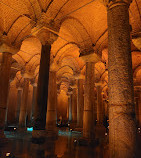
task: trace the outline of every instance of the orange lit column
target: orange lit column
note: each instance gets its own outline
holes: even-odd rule
[[[141,129],[141,89],[139,89],[138,92],[138,97],[139,95],[138,100],[138,108],[139,122],[139,126]]]
[[[39,74],[37,88],[37,94],[35,106],[34,111],[34,126],[32,134],[32,140],[36,142],[37,140],[37,142],[41,140],[41,141],[43,140],[44,141],[45,136],[46,138],[45,126],[46,128],[46,119],[47,105],[48,91],[49,73],[50,59],[50,55],[51,45],[49,44],[45,44],[47,45],[42,45],[41,56],[40,63]]]
[[[32,101],[32,106],[31,117],[31,121],[35,120],[34,119],[34,111],[36,98],[37,87],[37,83],[33,83],[35,84],[32,84],[33,88]]]
[[[94,110],[93,110],[95,105],[94,100],[95,95],[93,94],[95,93],[94,90],[94,67],[95,63],[93,62],[86,62],[86,74],[85,79],[84,96],[84,104],[83,121],[83,137],[88,140],[88,142],[94,141],[92,140],[95,138],[94,133],[94,118],[95,118],[94,114]]]
[[[135,111],[134,100],[133,83],[132,68],[130,42],[130,35],[129,16],[128,9],[130,1],[119,1],[111,1],[107,4],[108,24],[108,78],[109,100],[109,142],[110,158],[131,158],[136,157],[136,130]]]
[[[77,123],[77,89],[75,88],[73,88],[72,93],[72,123]]]
[[[78,88],[77,103],[77,126],[79,127],[83,127],[83,117],[84,103],[84,93],[83,86],[84,80],[82,79],[78,79]]]
[[[70,123],[72,120],[72,92],[69,92],[68,103],[68,107],[69,105],[68,110],[68,119]]]
[[[20,108],[19,123],[19,128],[21,129],[25,129],[26,128],[26,124],[27,110],[27,104],[28,98],[29,84],[29,79],[28,78],[24,78],[24,83],[23,87],[22,100]]]
[[[7,106],[8,91],[9,87],[9,82],[10,74],[11,64],[12,54],[8,53],[3,53],[2,56],[2,60],[0,70],[0,143],[3,143],[5,137],[4,132],[5,121]]]
[[[18,126],[19,123],[19,117],[21,104],[22,96],[22,90],[24,90],[20,87],[16,88],[18,89],[17,94],[17,103],[16,116],[16,122]]]
[[[102,91],[101,83],[95,83],[95,85],[97,89],[97,124],[99,125],[103,125],[104,115],[104,109],[102,99],[102,93],[101,95]]]
[[[56,121],[56,116],[57,100],[57,92],[56,77],[56,71],[51,71],[50,69],[49,76],[49,87],[48,92],[49,90],[48,97],[48,102],[47,111],[46,126],[47,133],[48,135],[46,136],[51,137],[55,137],[57,136]]]

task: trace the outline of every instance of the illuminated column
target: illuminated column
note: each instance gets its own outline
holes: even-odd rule
[[[33,89],[32,102],[32,106],[31,119],[33,122],[34,118],[34,111],[36,99],[37,85],[37,83],[34,83],[33,85],[32,83]]]
[[[108,20],[108,75],[109,102],[109,142],[110,158],[131,158],[136,157],[136,130],[135,113],[134,100],[133,83],[132,68],[130,42],[130,32],[129,17],[128,8],[131,1],[129,0],[125,1],[118,0],[113,1],[107,1],[110,2],[106,4],[107,8]]]
[[[26,124],[27,110],[27,104],[28,98],[29,84],[29,79],[28,78],[24,78],[24,83],[23,87],[22,100],[20,109],[19,122],[19,128],[21,129],[25,129],[26,128]]]
[[[17,104],[16,117],[16,123],[19,124],[19,120],[20,110],[22,97],[22,90],[24,90],[20,87],[16,88],[18,89],[17,94]]]
[[[47,112],[46,125],[46,129],[48,133],[48,136],[52,136],[50,137],[54,136],[53,137],[57,135],[56,122],[56,116],[57,100],[57,92],[56,77],[56,71],[51,71],[50,69],[49,76],[49,87],[48,92],[49,90],[48,97],[48,101]]]
[[[104,109],[102,99],[102,93],[101,95],[102,91],[101,83],[95,83],[95,85],[97,89],[97,124],[99,125],[103,125],[104,115]]]
[[[79,127],[83,127],[83,117],[84,103],[84,97],[83,82],[84,82],[83,79],[78,79],[78,88],[77,103],[77,126]]]
[[[75,88],[73,88],[72,93],[72,123],[77,123],[77,89]]]
[[[5,120],[7,108],[7,100],[8,96],[9,82],[10,74],[11,64],[12,54],[8,53],[3,53],[2,56],[2,60],[0,70],[0,143],[3,143],[5,137],[4,132]]]
[[[92,141],[93,140],[95,136],[94,135],[94,118],[95,118],[94,114],[94,110],[95,106],[94,99],[95,95],[93,94],[95,93],[94,90],[94,67],[95,63],[93,62],[86,62],[86,74],[85,79],[84,96],[84,104],[83,121],[83,137],[89,141]]]
[[[137,126],[139,126],[139,94],[140,92],[138,87],[134,87],[134,94],[135,108],[135,112],[136,116]]]
[[[68,103],[68,107],[69,105],[68,110],[68,116],[69,114],[68,119],[70,123],[72,120],[72,92],[69,92]]]
[[[35,106],[34,111],[34,126],[32,134],[32,140],[36,142],[37,140],[37,142],[41,140],[41,141],[43,140],[44,142],[44,139],[46,136],[45,128],[46,124],[46,119],[47,105],[48,91],[49,73],[50,59],[50,55],[51,45],[49,44],[45,44],[47,45],[42,45],[41,56],[40,63],[39,74],[37,88],[37,94]]]
[[[139,126],[141,129],[141,88],[140,90],[141,86],[138,91],[138,110],[139,122]]]

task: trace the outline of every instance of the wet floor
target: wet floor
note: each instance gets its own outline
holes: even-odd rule
[[[77,140],[81,137],[81,133],[77,132],[71,132],[65,129],[59,129],[58,132],[58,139],[56,140],[49,140],[43,145],[33,144],[31,141],[31,132],[26,132],[22,133],[16,132],[5,132],[6,137],[8,138],[8,142],[5,146],[1,147],[0,148],[0,158],[6,158],[6,155],[11,155],[11,157],[9,158],[108,158],[108,146],[106,138],[108,136],[105,136],[105,140],[102,141],[105,143],[102,143],[96,146],[79,146]]]

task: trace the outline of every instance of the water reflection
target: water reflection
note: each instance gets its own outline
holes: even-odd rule
[[[33,144],[31,141],[31,133],[20,133],[16,132],[12,133],[13,132],[6,133],[6,135],[8,138],[9,140],[7,145],[2,148],[0,148],[0,157],[6,157],[6,153],[8,152],[13,154],[15,157],[16,158],[81,158],[103,158],[103,157],[106,158],[107,156],[105,157],[105,150],[104,145],[100,145],[96,147],[80,146],[78,145],[76,140],[80,137],[81,137],[81,134],[80,133],[72,132],[68,131],[64,129],[65,130],[59,130],[58,134],[58,138],[57,140],[53,140],[49,139],[43,145],[41,144]]]

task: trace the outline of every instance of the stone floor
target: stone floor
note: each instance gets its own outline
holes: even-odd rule
[[[79,132],[73,132],[67,130],[69,129],[64,129],[60,128],[59,130],[58,128],[58,139],[54,141],[52,140],[48,140],[44,145],[40,145],[34,144],[31,141],[31,132],[22,132],[24,133],[11,131],[4,132],[8,140],[8,142],[5,146],[1,147],[0,148],[0,158],[5,158],[9,156],[7,155],[12,155],[8,157],[13,158],[108,158],[108,146],[107,142],[108,138],[108,135],[105,135],[105,137],[99,145],[95,146],[82,146],[78,145],[78,141],[77,140],[81,137],[81,133]],[[141,135],[139,135],[140,143],[140,150],[141,148]],[[141,157],[141,152],[138,153],[140,154],[139,158]]]

